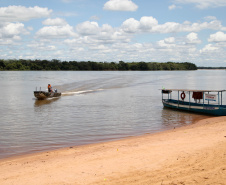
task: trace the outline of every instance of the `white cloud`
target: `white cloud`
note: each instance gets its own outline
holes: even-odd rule
[[[81,23],[76,26],[77,35],[76,37],[69,34],[61,37],[66,39],[62,42],[55,40],[54,44],[46,47],[46,51],[54,51],[64,52],[64,56],[60,56],[53,52],[49,55],[51,59],[55,56],[55,58],[64,57],[63,60],[68,60],[75,59],[74,57],[76,54],[76,60],[114,61],[124,60],[125,61],[170,61],[201,61],[207,58],[214,61],[214,56],[219,55],[220,51],[224,51],[224,45],[207,45],[201,50],[197,50],[197,44],[202,43],[196,32],[205,29],[221,30],[222,26],[218,20],[212,19],[208,22],[200,22],[194,23],[187,21],[183,23],[171,22],[167,22],[160,25],[155,18],[145,16],[138,20],[132,18],[128,19],[122,23],[121,27],[115,28],[108,24],[99,25],[96,21],[88,21]],[[167,37],[156,42],[149,42],[141,43],[133,41],[134,34],[149,33],[173,33],[175,32],[189,32],[188,34],[182,37]],[[52,34],[52,37],[43,33],[42,38],[59,38],[60,34]],[[55,29],[65,26],[48,26]],[[45,44],[39,48],[45,51]],[[48,30],[49,34],[55,32],[51,30]],[[221,56],[217,59],[224,59],[224,56]],[[212,56],[207,53],[211,50]],[[151,38],[153,34],[149,34]],[[59,48],[65,48],[63,50]],[[88,51],[89,55],[86,55]]]
[[[103,8],[104,10],[119,11],[136,11],[138,8],[138,6],[130,0],[110,0],[104,4],[104,8]]]
[[[130,36],[124,32],[121,28],[114,28],[111,26],[107,24],[103,24],[102,27],[99,26],[97,22],[93,22],[87,21],[77,25],[76,29],[78,34],[80,35],[80,39],[74,40],[73,43],[76,42],[80,42],[87,43],[92,44],[90,43],[99,44],[111,44],[117,42],[129,42],[131,36]],[[69,39],[66,43],[70,43]]]
[[[47,39],[52,38],[56,39],[60,38],[75,37],[76,35],[76,34],[73,29],[73,27],[69,25],[64,25],[66,26],[47,26],[40,29],[36,34],[37,37],[41,38],[45,38]]]
[[[157,42],[157,48],[159,49],[166,48],[170,49],[171,48],[175,48],[176,44],[175,42],[175,38],[174,37],[170,37],[168,38],[163,39],[165,40],[161,40]]]
[[[200,51],[201,53],[210,52],[217,51],[218,49],[219,48],[212,45],[213,44],[209,44],[207,45],[201,50]]]
[[[12,36],[18,35],[24,32],[25,31],[24,26],[24,24],[20,23],[11,23],[7,24],[3,27],[0,29],[2,35],[6,35],[11,37]]]
[[[186,43],[191,44],[197,44],[201,43],[201,40],[198,39],[198,34],[193,32],[191,33],[186,36],[187,40]]]
[[[63,19],[59,18],[51,19],[49,18],[45,20],[42,22],[42,24],[52,26],[62,26],[67,24],[67,22]]]
[[[195,4],[195,8],[196,7],[200,9],[213,8],[219,7],[223,7],[226,6],[226,1],[224,0],[174,0],[174,3],[185,4]]]
[[[164,48],[162,47],[167,47],[171,46],[166,43],[165,42],[164,40],[161,40],[157,42],[157,44],[158,46]]]
[[[135,33],[139,31],[140,24],[141,23],[133,18],[130,18],[123,22],[122,27],[122,29],[126,32],[131,33]]]
[[[226,34],[220,31],[214,34],[211,34],[208,40],[210,42],[226,42]]]
[[[0,21],[3,22],[11,22],[24,21],[28,21],[32,19],[38,18],[49,17],[52,11],[47,8],[42,8],[37,6],[33,7],[29,7],[29,8],[22,6],[9,6],[7,7],[1,7],[0,10]]]
[[[164,24],[160,25],[156,25],[156,26],[151,29],[153,30],[149,30],[150,32],[161,33],[168,33],[181,32],[182,26],[181,24],[174,22],[167,22]]]
[[[168,44],[172,44],[175,43],[175,38],[174,37],[171,37],[164,39],[164,42]]]
[[[93,21],[94,22],[87,21],[82,23],[81,23],[76,26],[76,29],[79,34],[84,35],[95,35],[99,33],[99,27],[98,23]]]
[[[191,23],[187,21],[181,24],[176,22],[167,22],[163,24],[158,24],[158,21],[154,18],[150,16],[150,17],[144,16],[146,17],[141,17],[140,21],[136,20],[133,18],[127,19],[127,20],[123,22],[122,26],[121,26],[124,31],[130,33],[140,33],[144,32],[157,33],[168,33],[187,32],[197,32],[206,29],[218,30],[223,28],[220,21],[216,20],[210,21],[211,22],[195,23]]]
[[[15,41],[17,41],[21,40],[21,35],[26,35],[30,33],[24,28],[24,24],[20,23],[2,23],[0,26],[0,44],[10,44],[10,45],[14,43],[15,45]]]
[[[147,16],[143,16],[142,18],[141,16],[140,23],[140,29],[145,30],[151,30],[154,26],[158,25],[158,21],[154,18],[150,16],[149,17]]]

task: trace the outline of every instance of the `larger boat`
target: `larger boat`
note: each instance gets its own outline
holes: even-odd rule
[[[222,93],[226,91],[226,90],[199,90],[179,89],[161,89],[162,93],[162,102],[164,106],[165,107],[180,110],[198,113],[213,115],[218,116],[226,116],[226,105],[223,105]]]

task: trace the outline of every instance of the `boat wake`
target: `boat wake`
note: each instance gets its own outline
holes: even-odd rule
[[[130,85],[131,84],[130,80],[125,79],[127,78],[119,77],[115,78],[109,77],[106,78],[99,78],[90,80],[83,80],[65,84],[54,86],[54,88],[58,89],[58,91],[62,93],[62,96],[66,96],[79,95],[90,93],[94,93],[106,90],[120,88],[126,87]]]
[[[62,92],[62,96],[66,96],[79,95],[90,93],[99,92],[99,91],[103,91],[105,89],[98,89],[94,90],[87,90],[73,91]]]

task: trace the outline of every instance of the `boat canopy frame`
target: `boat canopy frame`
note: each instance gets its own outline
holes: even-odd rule
[[[161,89],[162,93],[162,101],[167,100],[165,99],[164,98],[163,94],[168,94],[168,100],[173,98],[172,97],[171,95],[173,91],[177,91],[178,93],[178,100],[177,98],[178,104],[178,108],[180,103],[180,101],[184,102],[183,98],[181,101],[180,99],[180,91],[181,93],[188,92],[189,96],[189,106],[191,102],[191,95],[190,97],[191,92],[197,92],[202,93],[202,97],[203,101],[204,102],[200,103],[195,102],[200,105],[203,104],[203,108],[205,104],[205,94],[206,93],[218,93],[215,95],[218,95],[218,106],[222,106],[223,101],[223,97],[222,97],[223,92],[225,92],[226,90],[198,90],[182,89]],[[211,100],[207,100],[206,101],[208,101],[208,105],[209,105]]]

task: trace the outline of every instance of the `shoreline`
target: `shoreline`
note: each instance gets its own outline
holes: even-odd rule
[[[181,127],[174,129],[156,133],[130,137],[123,139],[86,145],[71,147],[49,151],[29,154],[0,159],[0,185],[15,184],[79,184],[126,184],[166,184],[183,182],[186,184],[213,184],[226,182],[226,166],[224,166],[226,161],[226,117],[215,117],[202,120],[190,125]]]

